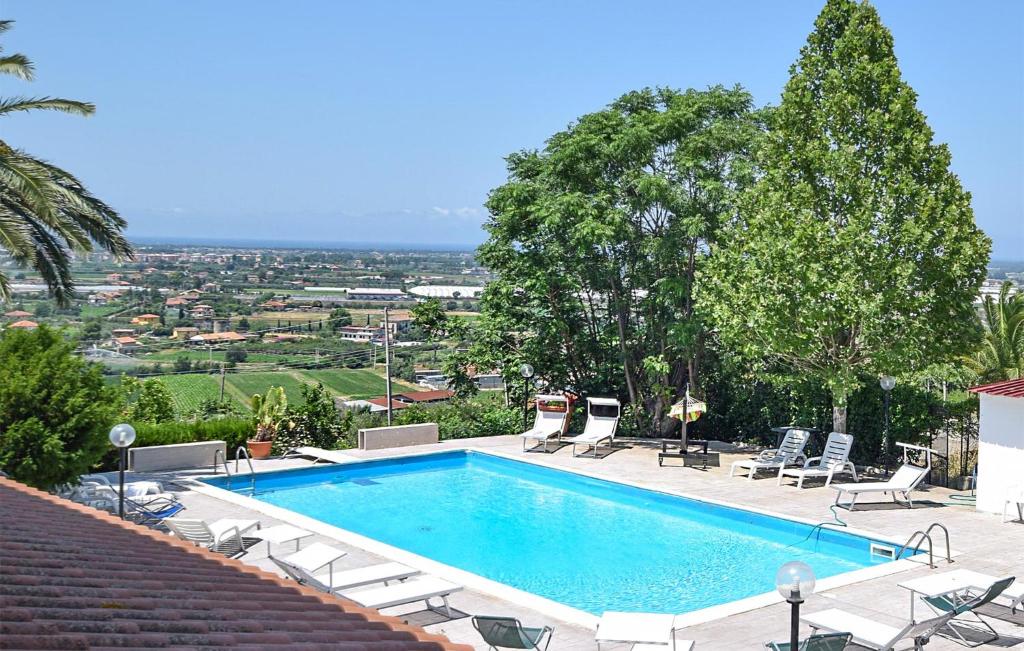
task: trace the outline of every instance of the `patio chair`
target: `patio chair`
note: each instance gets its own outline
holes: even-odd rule
[[[552,627],[544,626],[539,628],[531,627],[523,627],[519,620],[511,617],[479,616],[473,616],[472,623],[490,649],[508,648],[513,649],[533,649],[537,651],[542,651],[546,650],[551,640],[553,632]],[[547,640],[542,648],[540,644],[546,634]]]
[[[353,591],[336,591],[339,595],[364,607],[377,610],[424,601],[427,610],[440,613],[452,619],[452,613],[448,600],[450,595],[463,589],[460,585],[429,575],[421,575],[393,585]],[[444,612],[431,605],[430,600],[439,597],[443,603]]]
[[[838,484],[830,486],[837,491],[835,505],[840,506],[852,511],[859,495],[866,493],[891,493],[893,502],[897,502],[897,494],[902,495],[908,508],[913,508],[913,504],[910,494],[927,476],[931,469],[931,455],[933,451],[929,448],[901,442],[896,443],[903,448],[903,463],[894,475],[886,481],[857,484]],[[917,450],[925,455],[925,463],[924,467],[912,464],[909,456],[910,450]],[[848,504],[842,504],[839,499],[848,492],[852,497]]]
[[[621,413],[621,403],[615,398],[587,398],[588,406],[588,416],[585,427],[584,432],[578,436],[564,439],[573,444],[573,455],[576,456],[576,445],[584,445],[593,450],[595,459],[597,458],[599,446],[603,443],[607,444],[609,448],[613,446],[616,432]],[[599,414],[600,411],[612,412],[612,415]]]
[[[747,479],[751,481],[758,470],[775,470],[803,463],[805,459],[804,451],[811,434],[806,430],[792,428],[787,430],[778,448],[765,450],[756,458],[736,461],[730,467],[730,477],[734,475],[738,468],[747,469]]]
[[[153,526],[175,516],[186,508],[183,504],[172,498],[156,497],[157,498],[143,501],[138,501],[125,497],[125,516],[138,524],[146,526]]]
[[[124,483],[125,497],[137,498],[149,495],[167,495],[160,483],[152,481],[132,481]],[[114,485],[104,475],[84,475],[80,477],[80,485],[94,485],[107,487],[117,494],[118,486]]]
[[[812,635],[805,639],[799,642],[796,651],[843,651],[849,643],[851,639],[851,634],[843,632],[841,633],[829,633]],[[767,642],[764,646],[772,651],[791,651],[791,642]]]
[[[524,452],[535,450],[543,444],[543,451],[548,452],[548,443],[554,438],[560,443],[572,411],[571,401],[566,396],[552,395],[537,395],[536,400],[536,413],[533,427],[519,435],[522,440]],[[533,441],[533,445],[527,449],[527,443]]]
[[[819,630],[850,633],[852,643],[879,651],[891,651],[899,641],[912,640],[916,651],[922,651],[932,636],[941,632],[957,616],[969,612],[992,601],[1014,580],[1011,576],[992,584],[984,594],[960,604],[932,618],[916,622],[908,622],[901,628],[891,626],[838,609],[829,609],[801,617],[801,621],[810,626],[815,633]]]
[[[381,583],[387,586],[393,581],[402,581],[421,573],[416,569],[394,561],[341,571],[333,571],[333,565],[327,573],[315,574],[318,569],[330,564],[347,553],[340,550],[335,550],[334,556],[329,554],[312,561],[308,555],[303,559],[294,558],[296,554],[286,558],[270,557],[286,574],[299,583],[327,593],[331,593]]]
[[[669,614],[606,611],[602,616],[598,624],[595,636],[599,651],[603,643],[620,644],[624,643],[632,645],[632,651],[693,651],[696,642],[689,640],[677,640],[675,635],[677,629],[676,616]]]
[[[789,476],[797,478],[796,488],[802,488],[805,479],[811,477],[825,477],[825,487],[829,486],[835,474],[848,472],[852,475],[853,481],[857,482],[858,478],[854,464],[849,461],[849,456],[854,440],[854,436],[835,432],[829,434],[822,456],[808,458],[800,468],[792,468],[780,467],[778,477],[777,484],[781,485],[784,477]]]
[[[260,522],[255,520],[223,519],[210,523],[199,519],[167,518],[163,522],[175,536],[231,558],[236,558],[243,555],[254,545],[262,541],[261,538],[243,536],[247,532],[260,527]]]
[[[1014,581],[1015,577],[1006,577],[992,582],[989,588],[979,595],[964,601],[948,596],[941,596],[923,599],[936,613],[941,614],[953,613],[953,617],[946,626],[952,633],[950,637],[969,647],[976,647],[999,639],[999,633],[974,610],[992,601],[1003,594]],[[959,628],[985,634],[992,636],[982,640],[975,640],[966,638]],[[967,620],[970,615],[973,619]]]

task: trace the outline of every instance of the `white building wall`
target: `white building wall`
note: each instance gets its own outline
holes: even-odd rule
[[[1005,498],[1012,488],[1024,484],[1024,398],[980,394],[979,460],[978,467],[977,510],[1002,514]]]

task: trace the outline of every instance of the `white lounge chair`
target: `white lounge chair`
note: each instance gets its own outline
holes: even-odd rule
[[[328,593],[351,589],[381,583],[386,586],[393,581],[402,581],[410,577],[420,574],[420,570],[395,562],[389,562],[346,570],[335,571],[331,570],[327,573],[314,574],[317,568],[310,571],[308,563],[300,564],[292,561],[300,559],[279,558],[271,556],[271,560],[293,579],[300,583]],[[336,549],[337,554],[335,558],[319,565],[331,564],[346,553]],[[325,560],[329,557],[324,557],[320,560]]]
[[[452,615],[448,599],[451,594],[462,590],[462,586],[431,575],[421,575],[393,585],[354,591],[339,591],[338,594],[364,607],[380,610],[381,609],[423,601],[427,609],[436,612],[441,612],[429,602],[434,598],[439,598],[443,601],[444,614],[451,619]]]
[[[904,463],[888,480],[880,482],[841,484],[832,485],[831,488],[837,491],[835,504],[852,511],[857,499],[861,494],[884,493],[892,493],[893,502],[897,502],[897,494],[901,494],[909,508],[913,507],[910,493],[923,481],[930,471],[930,461],[932,452],[929,448],[902,443],[896,443],[904,448]],[[922,467],[910,463],[908,455],[908,449],[915,449],[925,452],[926,465]],[[847,493],[852,496],[848,504],[841,503],[841,497]]]
[[[571,404],[566,396],[554,395],[537,395],[536,400],[536,415],[533,427],[520,435],[523,443],[523,452],[527,451],[527,444],[532,441],[533,445],[528,450],[535,450],[542,442],[544,452],[548,452],[548,442],[555,438],[560,443],[571,415]]]
[[[831,432],[828,437],[822,456],[808,458],[802,467],[798,468],[780,467],[777,484],[781,485],[784,477],[788,476],[797,477],[797,488],[801,488],[805,479],[809,477],[826,477],[825,486],[829,486],[835,474],[848,471],[852,476],[854,482],[859,481],[854,464],[848,460],[854,439],[853,435]]]
[[[932,618],[916,622],[910,621],[900,628],[888,625],[838,609],[829,609],[801,617],[801,621],[811,627],[814,632],[820,630],[850,633],[855,644],[879,651],[891,651],[899,641],[912,640],[915,650],[922,650],[932,636],[939,633],[950,624],[959,615],[969,613],[995,599],[1014,581],[1014,577],[1007,577],[993,583],[981,594],[949,608]],[[998,632],[995,636],[991,641],[998,638]]]
[[[621,413],[621,403],[615,398],[587,398],[588,408],[588,416],[585,427],[584,432],[578,436],[564,439],[573,444],[573,455],[576,456],[576,445],[584,445],[594,450],[594,458],[597,458],[598,448],[604,442],[610,447],[614,444],[614,439]],[[600,415],[595,412],[595,407],[600,411],[611,412],[613,415]]]
[[[748,471],[747,479],[751,481],[758,470],[775,470],[803,463],[805,459],[804,449],[810,437],[810,433],[805,430],[793,428],[787,430],[778,448],[765,450],[756,458],[736,461],[730,467],[730,477],[734,475],[738,467]]]
[[[258,520],[222,519],[209,523],[199,519],[176,518],[172,517],[162,521],[176,537],[221,554],[234,558],[245,554],[251,546],[261,542],[261,538],[244,536],[244,534],[261,527]]]
[[[632,644],[631,651],[692,651],[696,644],[690,640],[676,640],[675,635],[677,628],[675,615],[663,614],[609,611],[603,614],[598,624],[595,636],[599,651],[603,643],[614,644]]]

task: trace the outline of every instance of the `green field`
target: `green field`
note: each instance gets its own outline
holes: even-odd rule
[[[226,350],[210,351],[195,349],[174,349],[172,350],[164,350],[148,354],[141,358],[148,361],[173,361],[181,357],[194,361],[225,361]],[[313,355],[282,355],[266,353],[247,353],[246,363],[252,363],[277,362],[281,363],[292,362],[304,362],[313,360]]]
[[[196,411],[204,400],[211,399],[215,400],[219,399],[220,391],[219,377],[200,374],[183,374],[181,375],[170,375],[157,378],[168,388],[172,396],[176,412],[180,417]]]
[[[325,370],[306,370],[228,373],[225,379],[225,398],[241,405],[247,405],[250,396],[257,393],[265,393],[270,386],[282,386],[291,404],[301,401],[301,385],[320,382],[332,394],[354,399],[362,399],[383,395],[386,391],[384,378],[368,369],[329,369]],[[202,401],[209,398],[218,399],[220,394],[220,380],[218,375],[191,374],[159,376],[172,394],[178,416],[185,416],[198,408]],[[391,384],[395,393],[418,388],[413,385],[393,379]]]
[[[368,398],[382,395],[386,392],[385,379],[370,370],[362,369],[347,369],[343,370],[310,370],[302,372],[313,381],[319,381],[327,388],[336,394],[356,399]]]

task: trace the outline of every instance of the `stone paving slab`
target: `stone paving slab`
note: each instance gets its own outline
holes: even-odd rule
[[[916,493],[914,510],[882,501],[850,511],[838,510],[839,516],[853,527],[900,540],[936,521],[949,527],[953,549],[958,553],[951,566],[941,561],[935,571],[924,566],[898,574],[861,582],[813,595],[803,607],[805,612],[837,607],[892,625],[900,625],[909,614],[909,593],[895,584],[910,578],[961,567],[999,576],[1011,574],[1024,578],[1024,522],[1002,523],[1000,516],[983,514],[950,498],[955,491],[931,487]],[[570,446],[553,453],[522,453],[519,437],[495,437],[484,439],[466,439],[394,450],[344,451],[357,458],[371,458],[471,447],[519,457],[553,467],[580,470],[613,480],[627,481],[657,490],[713,499],[816,521],[831,521],[834,491],[809,482],[802,490],[790,485],[776,486],[776,476],[767,473],[752,481],[727,475],[730,462],[747,456],[722,449],[722,467],[704,469],[675,466],[658,468],[656,448],[648,442],[624,443],[603,458],[573,457]],[[787,638],[790,606],[781,603],[687,628],[678,637],[697,640],[697,649],[761,649],[766,640]],[[452,596],[451,606],[462,613],[514,615],[530,626],[549,625],[555,628],[551,650],[596,649],[592,631],[470,589]],[[224,517],[259,518],[266,527],[280,522],[235,504],[189,490],[180,484],[173,486],[188,509],[188,516],[209,519]],[[459,642],[486,649],[467,616],[447,621],[433,613],[413,609],[385,609],[386,614],[406,615],[406,619]],[[1013,621],[989,619],[1003,638],[980,649],[1024,648],[1024,618]],[[325,542],[350,552],[338,565],[344,569],[388,560],[318,534],[304,543]],[[311,465],[305,459],[255,461],[257,471]],[[241,559],[265,569],[279,571],[266,557],[266,545],[261,544]],[[183,480],[201,473],[163,473],[132,476],[136,479]],[[942,651],[965,648],[952,641],[937,637],[928,646],[929,651]],[[627,649],[627,645],[602,645],[606,650]],[[942,556],[941,542],[935,556]]]

